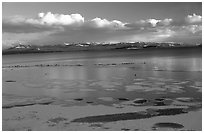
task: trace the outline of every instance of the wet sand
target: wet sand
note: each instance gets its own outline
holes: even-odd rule
[[[65,101],[55,101],[56,103],[45,104],[37,103],[30,105],[24,103],[24,106],[13,106],[9,108],[3,108],[3,130],[7,131],[20,130],[125,130],[123,129],[132,130],[195,130],[201,130],[201,104],[196,102],[191,105],[191,106],[179,104],[174,104],[166,106],[133,106],[129,105],[122,108],[112,107],[114,106],[94,105],[89,104],[81,106],[63,106]],[[159,123],[170,123],[168,124],[157,124]],[[23,105],[23,103],[20,104]],[[188,121],[191,120],[191,122]]]

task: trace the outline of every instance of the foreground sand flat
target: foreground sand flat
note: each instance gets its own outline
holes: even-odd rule
[[[95,106],[90,105],[78,107],[79,106],[69,107],[61,107],[57,105],[33,105],[35,106],[13,108],[11,109],[3,109],[3,130],[10,130],[8,131],[17,130],[125,130],[123,129],[132,130],[201,130],[201,115],[202,111],[200,110],[190,112],[182,114],[169,116],[157,116],[150,118],[146,119],[126,120],[122,120],[110,122],[100,122],[100,120],[96,122],[85,122],[87,121],[79,122],[71,122],[75,119],[83,117],[91,116],[95,116],[105,114],[105,115],[109,114],[114,115],[114,113],[126,113],[138,111],[145,111],[148,107],[129,107],[121,109],[118,109],[111,107],[101,105]],[[164,122],[171,123],[178,123],[182,125],[182,128],[175,128],[170,126],[168,127],[154,127],[154,124],[159,123],[166,123]],[[124,118],[127,114],[124,114]],[[191,122],[188,121],[191,120]]]
[[[189,98],[167,99],[156,99],[157,101],[172,100],[171,104],[167,106],[146,106],[145,100],[139,99],[135,99],[131,101],[125,101],[118,104],[114,104],[113,106],[98,105],[94,105],[90,104],[79,106],[70,106],[64,103],[76,102],[80,101],[63,101],[55,98],[29,98],[25,97],[20,99],[25,101],[16,101],[19,97],[11,96],[15,101],[11,101],[3,105],[3,119],[2,117],[3,125],[3,130],[10,130],[8,131],[17,130],[148,130],[201,130],[202,117],[201,104],[200,102],[196,102]],[[4,102],[7,96],[9,95],[5,95]]]

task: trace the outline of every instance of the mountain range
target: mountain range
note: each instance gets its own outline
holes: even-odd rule
[[[3,49],[2,54],[14,54],[33,53],[38,53],[55,52],[82,51],[101,50],[105,50],[124,49],[130,50],[133,49],[138,49],[157,48],[169,48],[188,47],[200,47],[203,45],[201,44],[186,44],[182,43],[166,42],[120,42],[110,43],[102,42],[104,43],[94,42],[75,43],[69,43],[65,42],[64,44],[48,45],[44,45],[42,46],[38,45],[34,45],[24,44],[24,45],[20,43],[16,44],[13,44],[13,46],[7,49]]]

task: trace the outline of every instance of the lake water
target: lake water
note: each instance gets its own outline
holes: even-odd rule
[[[111,98],[125,97],[131,99],[138,97],[150,97],[167,96],[171,97],[184,96],[188,96],[201,97],[202,67],[202,52],[201,48],[178,48],[174,49],[155,49],[133,50],[98,51],[88,51],[60,53],[27,54],[11,55],[3,55],[3,77],[2,90],[3,94],[11,94],[27,96],[50,96],[62,99],[83,98],[87,101],[92,101],[105,102],[99,100],[100,97],[113,97]],[[165,85],[174,85],[179,89],[178,85],[179,83],[183,93],[175,91],[165,91]],[[161,89],[153,89],[148,91],[148,88],[138,89],[138,86],[153,88],[156,87]],[[28,66],[26,67],[14,67],[17,65]],[[185,81],[185,85],[181,83]],[[199,83],[199,86],[194,85]],[[45,65],[43,67],[38,65]],[[13,81],[15,82],[9,82],[9,80]]]

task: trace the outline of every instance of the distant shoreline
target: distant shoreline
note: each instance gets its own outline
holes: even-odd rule
[[[30,54],[45,53],[55,53],[64,52],[62,53],[69,52],[73,52],[88,51],[107,51],[126,50],[133,51],[139,50],[143,50],[158,49],[176,49],[191,48],[201,48],[202,51],[202,45],[198,45],[200,46],[188,46],[172,47],[153,47],[143,48],[139,48],[135,49],[135,48],[130,49],[124,48],[116,48],[98,49],[100,48],[96,49],[73,49],[57,50],[39,50],[41,51],[31,49],[21,50],[2,50],[2,55],[6,55],[21,54]]]

